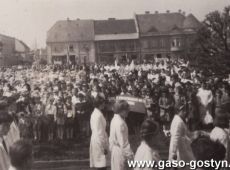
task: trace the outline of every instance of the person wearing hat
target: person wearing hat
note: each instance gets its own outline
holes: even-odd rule
[[[141,136],[141,143],[137,149],[134,160],[137,161],[154,161],[156,162],[160,160],[161,159],[155,147],[156,142],[159,141],[158,137],[159,129],[159,125],[154,121],[146,119],[143,123],[142,122],[140,134]],[[150,168],[141,168],[137,167],[133,169],[136,170],[146,170]]]
[[[95,107],[90,119],[90,125],[92,133],[90,143],[90,167],[92,168],[96,168],[101,170],[105,170],[107,165],[106,162],[106,156],[108,152],[108,144],[109,146],[108,136],[106,132],[106,120],[102,112],[105,106],[105,101],[104,97],[99,94],[94,98],[94,107]]]
[[[10,165],[10,161],[8,153],[9,153],[4,136],[6,136],[8,133],[10,129],[11,121],[12,123],[13,119],[7,112],[3,111],[1,111],[0,114],[0,170],[8,170],[8,169]]]
[[[110,126],[110,133],[109,142],[111,153],[111,170],[126,170],[127,168],[127,160],[132,160],[134,155],[132,150],[130,146],[129,140],[128,128],[126,123],[125,120],[127,118],[129,111],[129,104],[126,102],[128,101],[120,100],[115,103],[114,108],[114,116],[112,119]]]
[[[213,130],[211,131],[210,136],[211,140],[221,142],[219,143],[223,144],[226,150],[226,154],[225,159],[229,161],[229,143],[230,141],[228,132],[229,126],[229,119],[227,113],[223,113],[225,112],[223,110],[219,110],[219,112],[223,112],[218,114],[217,115],[214,120],[214,126],[215,126]]]
[[[175,160],[179,161],[181,160],[187,162],[192,161],[190,160],[195,160],[192,150],[191,146],[191,137],[190,139],[191,134],[187,127],[185,122],[188,115],[187,108],[186,110],[186,105],[180,104],[182,105],[178,106],[176,114],[173,119],[171,125],[170,131],[171,137],[170,141],[169,154],[169,160]],[[189,169],[189,167],[185,167],[185,169]]]

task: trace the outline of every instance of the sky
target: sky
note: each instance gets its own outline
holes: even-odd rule
[[[0,33],[6,35],[14,37],[23,41],[31,48],[44,48],[46,45],[46,35],[48,31],[57,20],[64,20],[68,18],[73,20],[78,18],[83,19],[101,19],[116,18],[118,19],[133,18],[134,13],[141,14],[149,10],[151,14],[157,11],[164,13],[167,9],[171,12],[176,12],[180,9],[186,12],[186,14],[192,13],[201,21],[204,19],[205,15],[212,11],[219,10],[219,11],[223,10],[225,6],[230,5],[230,0],[0,0]]]

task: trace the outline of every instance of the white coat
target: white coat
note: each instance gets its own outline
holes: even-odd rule
[[[147,145],[145,141],[142,141],[136,152],[134,160],[137,161],[155,161],[157,163],[160,159],[160,157],[157,151],[155,151],[150,147]],[[152,168],[145,167],[143,168],[136,167],[136,168],[133,169],[136,170],[152,170]]]
[[[9,170],[18,170],[16,168],[11,165],[9,168]]]
[[[204,124],[208,124],[213,123],[213,117],[211,115],[211,105],[213,101],[213,97],[212,92],[211,90],[207,90],[200,88],[197,94],[197,96],[200,106],[199,104],[199,109],[201,120]]]
[[[101,111],[96,108],[95,108],[91,116],[90,123],[91,128],[92,132],[90,146],[90,167],[99,168],[106,167],[106,159],[105,150],[109,151],[108,150],[108,137],[106,131],[106,121]]]
[[[179,115],[175,115],[171,124],[171,126],[170,130],[171,136],[169,152],[169,160],[173,160],[173,155],[176,155],[178,161],[181,160],[188,162],[192,160],[195,160],[195,158],[192,151],[191,144],[191,140],[189,137],[190,135],[186,125],[182,119]]]
[[[2,140],[4,139],[0,138],[0,170],[8,170],[8,169],[10,166],[10,160],[9,156],[2,143]]]
[[[14,145],[12,144],[14,143],[20,139],[20,132],[18,127],[15,123],[14,120],[11,124],[10,129],[7,135],[5,136],[4,137],[5,142],[8,150],[9,150],[10,146]]]
[[[127,163],[126,161],[133,158],[133,153],[130,147],[130,144],[128,138],[128,128],[126,123],[118,114],[114,114],[114,116],[111,122],[110,129],[110,133],[109,142],[111,153],[111,170],[126,170]]]

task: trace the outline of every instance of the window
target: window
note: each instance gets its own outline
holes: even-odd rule
[[[147,41],[148,45],[148,49],[151,49],[152,47],[152,41],[150,39]]]
[[[98,49],[100,52],[107,52],[114,51],[114,47],[115,49],[114,44],[113,42],[101,42],[100,44],[99,42]]]
[[[135,42],[133,41],[128,41],[127,44],[127,50],[132,51],[135,49]]]
[[[98,49],[100,52],[105,52],[106,50],[105,43],[101,42],[100,44],[99,42]]]
[[[159,43],[161,48],[164,48],[165,46],[165,41],[162,37],[162,40],[161,38]]]
[[[126,45],[127,45],[125,41],[120,41],[117,43],[118,49],[118,51],[126,51]]]
[[[182,46],[181,45],[180,39],[178,39],[176,40],[177,46],[178,47]]]
[[[73,45],[69,45],[69,51],[72,52],[74,51],[74,46]]]
[[[157,54],[157,58],[160,59],[162,58],[162,54]]]
[[[181,38],[174,38],[172,41],[171,46],[174,47],[181,47]]]
[[[54,47],[54,52],[57,52],[58,50],[58,49],[55,45]]]
[[[144,49],[148,49],[148,41],[147,40],[143,40],[142,42],[142,46]]]
[[[173,39],[171,46],[172,44],[172,47],[176,47],[176,39]]]

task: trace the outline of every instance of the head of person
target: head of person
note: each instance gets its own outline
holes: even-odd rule
[[[156,122],[152,120],[148,119],[147,119],[142,123],[140,132],[141,140],[145,142],[147,142],[145,143],[151,147],[155,147],[154,146],[158,140],[159,128],[159,124]]]
[[[207,84],[205,80],[203,80],[201,86],[204,90],[205,89],[207,88]]]
[[[181,86],[177,86],[176,88],[175,86],[175,93],[179,95],[182,95],[183,91],[182,87]]]
[[[8,134],[9,130],[10,130],[10,126],[13,120],[12,116],[6,111],[0,111],[0,137],[2,137]]]
[[[224,93],[220,90],[222,89],[217,89],[216,92],[216,96],[217,98],[221,98],[223,94]]]
[[[187,104],[181,103],[177,106],[176,111],[178,112],[176,112],[181,118],[185,120],[188,116],[188,113],[186,105]]]
[[[117,101],[114,105],[114,112],[115,114],[119,114],[120,116],[124,118],[128,117],[128,114],[130,110],[128,102],[124,100],[121,100]]]
[[[93,100],[94,107],[100,109],[98,110],[103,110],[105,106],[105,98],[103,94],[102,93],[98,93],[94,99]]]
[[[226,150],[224,146],[221,143],[212,141],[209,137],[205,136],[201,136],[194,140],[191,145],[193,153],[197,161],[212,161],[210,160],[219,161],[224,160],[226,152]],[[214,167],[212,168],[207,168],[207,170],[213,170],[216,168]],[[200,168],[203,170],[205,170],[205,168]]]
[[[11,164],[14,167],[19,170],[31,170],[33,161],[33,159],[32,152],[33,154],[32,144],[30,142],[23,140],[18,140],[20,141],[16,141],[10,148],[9,153]]]

